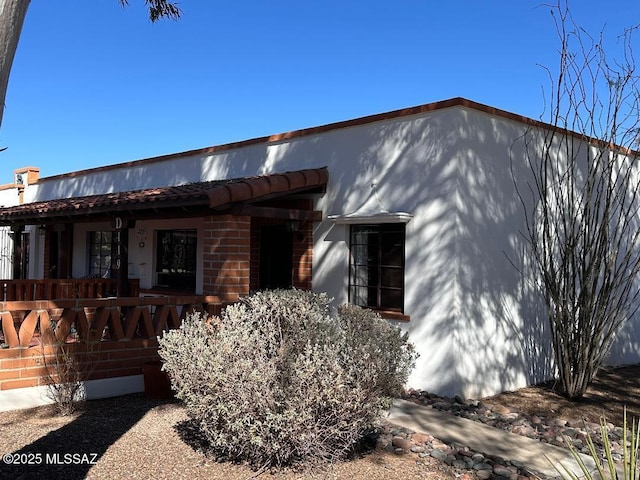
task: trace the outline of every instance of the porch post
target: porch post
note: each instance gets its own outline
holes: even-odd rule
[[[128,271],[128,256],[129,224],[126,220],[124,221],[119,217],[117,217],[114,222],[116,242],[116,288],[116,293],[118,297],[129,297]]]
[[[250,245],[251,217],[247,216],[222,215],[205,217],[203,291],[204,295],[217,295],[225,302],[235,302],[241,297],[249,294],[250,288]]]
[[[12,227],[13,237],[13,279],[20,279],[21,277],[22,246],[22,234],[24,230],[24,225],[15,225]]]

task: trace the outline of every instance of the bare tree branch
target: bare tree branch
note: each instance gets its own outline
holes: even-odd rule
[[[551,129],[531,129],[523,139],[531,175],[525,191],[514,176],[517,192],[525,211],[525,237],[529,243],[532,262],[539,272],[539,283],[545,299],[559,383],[564,394],[571,399],[581,397],[606,357],[616,335],[627,320],[637,312],[640,295],[638,282],[640,270],[639,173],[636,151],[640,121],[640,91],[630,36],[636,28],[627,29],[619,38],[622,59],[610,62],[605,52],[602,33],[596,40],[575,24],[566,3],[559,0],[551,9],[560,45],[558,72],[555,77],[547,67],[552,87],[548,116]]]

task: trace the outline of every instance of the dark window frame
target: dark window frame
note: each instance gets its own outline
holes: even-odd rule
[[[197,274],[197,229],[165,229],[155,231],[156,247],[155,255],[156,259],[155,271],[156,275],[156,287],[178,290],[195,291]],[[183,249],[183,255],[178,251]]]
[[[87,240],[88,249],[87,253],[88,259],[88,276],[96,278],[115,278],[114,267],[112,261],[114,257],[114,245],[115,239],[112,231],[92,231],[88,232],[88,242]],[[107,264],[102,261],[105,256],[107,251],[109,259]],[[94,246],[98,246],[100,254],[94,254]],[[94,267],[94,260],[99,259],[98,265]]]
[[[385,223],[381,224],[350,224],[349,239],[349,254],[350,258],[348,288],[349,302],[361,306],[384,312],[404,313],[405,287],[405,271],[406,227],[405,223]],[[357,298],[356,291],[366,291],[366,300]],[[361,257],[366,250],[366,261]],[[392,299],[394,292],[397,298]],[[362,278],[365,272],[366,279]],[[395,251],[399,248],[401,252]]]

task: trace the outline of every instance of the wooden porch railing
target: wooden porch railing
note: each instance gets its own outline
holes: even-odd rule
[[[89,298],[102,298],[113,296],[116,289],[116,279],[90,278],[92,279],[33,279],[11,280],[0,280],[0,301],[21,301]],[[139,279],[129,279],[129,295],[135,297],[139,295]]]
[[[135,339],[154,338],[169,329],[178,328],[187,314],[196,310],[212,315],[219,315],[222,305],[218,297],[208,296],[155,296],[153,297],[133,297],[94,299],[79,299],[20,301],[10,301],[0,302],[0,318],[4,343],[10,348],[27,347],[41,342],[48,343],[69,341],[71,332],[74,327],[78,337],[92,341],[129,341]]]

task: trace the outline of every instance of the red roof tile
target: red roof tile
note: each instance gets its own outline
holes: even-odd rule
[[[25,204],[12,207],[0,208],[0,224],[25,223],[39,223],[46,219],[54,219],[58,217],[73,217],[131,211],[154,210],[187,207],[204,207],[220,209],[228,205],[240,202],[257,201],[263,197],[288,194],[326,186],[328,179],[328,169],[321,168],[218,181],[201,182],[175,186],[159,187],[141,190],[88,196],[56,199]]]

